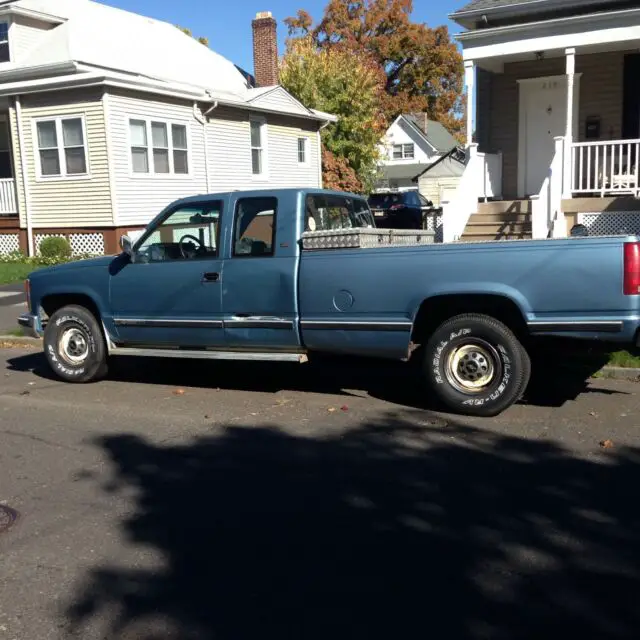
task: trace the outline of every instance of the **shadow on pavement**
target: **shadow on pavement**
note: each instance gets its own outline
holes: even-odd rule
[[[105,491],[136,496],[132,513],[121,523],[125,537],[141,549],[157,549],[164,560],[159,568],[93,566],[62,614],[67,637],[204,640],[425,638],[446,639],[637,638],[640,625],[640,516],[637,508],[640,450],[608,450],[580,459],[550,441],[530,441],[454,424],[444,428],[414,425],[425,417],[404,413],[320,439],[291,436],[271,424],[259,428],[227,427],[221,436],[195,439],[191,444],[158,446],[133,435],[107,436],[96,442],[109,457],[112,476],[105,480]]]
[[[115,357],[110,363],[109,380],[120,382],[203,388],[217,388],[246,391],[275,392],[283,390],[348,395],[353,391],[363,391],[376,398],[411,408],[439,410],[444,409],[423,387],[420,368],[417,363],[408,364],[370,359],[334,356],[320,358],[304,365],[292,364],[224,361],[178,360],[171,359]],[[550,343],[535,347],[532,379],[523,401],[536,406],[557,407],[585,392],[620,393],[589,387],[589,378],[606,364],[607,354],[582,346]],[[41,353],[9,359],[10,370],[32,371],[40,377],[55,379]]]

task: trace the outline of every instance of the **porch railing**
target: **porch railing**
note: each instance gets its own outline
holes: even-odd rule
[[[639,170],[640,150],[640,139],[629,140],[586,142],[571,143],[571,191],[573,195],[586,194],[596,194],[601,196],[623,194],[631,194],[637,197],[640,192]]]
[[[4,179],[0,179],[0,215],[14,215],[18,213],[16,201],[15,180],[12,178],[8,178]]]

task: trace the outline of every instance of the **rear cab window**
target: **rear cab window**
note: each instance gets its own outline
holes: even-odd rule
[[[374,221],[368,205],[365,199],[345,196],[318,194],[307,194],[305,206],[305,232],[374,227]]]
[[[234,219],[233,242],[233,257],[266,257],[273,256],[275,250],[276,224],[278,200],[274,197],[254,197],[250,198],[242,198],[237,201]]]

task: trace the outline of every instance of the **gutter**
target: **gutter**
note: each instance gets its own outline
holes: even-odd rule
[[[517,16],[529,13],[534,13],[538,10],[543,9],[553,10],[554,9],[579,8],[591,5],[597,5],[602,4],[602,0],[532,0],[526,3],[520,2],[512,2],[511,4],[494,7],[486,7],[482,9],[459,10],[448,14],[448,18],[453,21],[458,22],[459,18],[463,19],[486,16],[490,19],[493,17],[498,17],[509,15]]]
[[[62,24],[67,21],[67,19],[59,16],[17,6],[9,5],[0,10],[0,15],[17,15],[57,25]]]
[[[486,36],[515,33],[532,30],[538,27],[553,25],[578,24],[582,22],[591,22],[597,19],[600,26],[605,27],[602,23],[622,17],[640,15],[640,8],[628,9],[605,13],[595,13],[531,22],[520,24],[503,26],[464,32],[455,36],[461,42],[481,39]]]
[[[72,73],[78,71],[79,65],[73,61],[65,61],[28,67],[12,68],[4,70],[0,70],[0,82],[4,83],[8,79],[16,77],[23,81],[32,76],[36,78],[40,78],[44,75],[58,75],[64,73]]]
[[[21,164],[22,182],[25,206],[25,215],[27,227],[28,253],[31,258],[35,255],[32,223],[31,216],[30,196],[28,186],[27,163],[22,122],[22,117],[21,100],[19,94],[15,98],[16,125],[17,125],[18,142]]]
[[[80,73],[72,75],[36,80],[27,83],[21,82],[0,84],[0,96],[8,96],[46,92],[65,89],[82,88],[97,86],[107,86],[183,99],[191,102],[195,100],[208,103],[215,103],[246,111],[283,115],[318,122],[334,122],[338,120],[336,116],[314,114],[310,112],[309,114],[294,113],[261,107],[256,105],[238,100],[220,98],[200,92],[190,92],[183,90],[173,90],[142,82],[138,79],[127,79],[114,77],[108,74]]]

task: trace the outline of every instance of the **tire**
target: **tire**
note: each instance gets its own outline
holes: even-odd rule
[[[496,416],[518,401],[525,392],[531,372],[531,364],[529,356],[513,332],[502,323],[487,315],[475,314],[465,314],[451,318],[440,325],[430,338],[425,349],[424,364],[426,377],[431,388],[442,402],[456,413],[477,416]]]
[[[68,382],[83,383],[90,382],[104,377],[107,372],[107,353],[104,337],[100,326],[94,315],[87,309],[81,306],[71,305],[57,310],[48,320],[44,334],[44,352],[50,367],[57,376]]]

